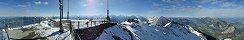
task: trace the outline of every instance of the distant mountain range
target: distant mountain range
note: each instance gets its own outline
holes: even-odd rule
[[[243,39],[244,35],[244,30],[243,32],[244,28],[244,23],[243,25],[244,21],[244,18],[239,17],[227,18],[213,18],[209,17],[195,18],[181,18],[175,17],[177,18],[171,17],[168,18],[172,20],[170,21],[172,21],[184,24],[189,25],[194,28],[197,29],[197,30],[202,32],[208,35],[215,37],[217,39],[230,39],[239,40],[243,40],[244,38]]]
[[[145,33],[141,33],[141,32],[145,32],[149,30],[155,30],[151,32],[155,32],[158,30],[159,31],[169,31],[165,25],[168,24],[167,26],[171,27],[169,29],[172,27],[175,28],[179,27],[188,26],[193,28],[197,31],[203,34],[207,39],[209,36],[213,38],[211,39],[229,39],[240,40],[244,40],[244,18],[240,17],[225,18],[221,18],[203,17],[165,17],[161,16],[161,17],[152,16],[148,17],[136,16],[111,16],[111,21],[118,23],[124,23],[124,22],[129,20],[130,19],[140,20],[141,23],[133,23],[137,25],[130,25],[133,29],[129,31],[138,30],[133,32],[134,34],[132,35],[136,35],[138,36],[133,36],[140,39],[147,38],[140,34],[144,34],[147,35]],[[11,26],[9,27],[21,27],[21,26],[35,23],[39,23],[37,22],[41,20],[40,19],[44,20],[47,17],[0,17],[0,27],[1,29],[5,28],[5,25],[3,24],[7,24]],[[86,16],[82,16],[84,17],[79,17],[81,19],[91,19],[102,18],[104,17],[91,16],[93,17]],[[104,30],[107,32],[106,35],[109,31],[110,34],[109,30],[113,30],[109,28]],[[146,30],[138,29],[139,28],[145,28],[145,27],[150,29]],[[118,25],[114,27],[111,28],[113,28],[120,27],[124,25]],[[121,39],[117,36],[111,36],[114,38]],[[49,18],[57,19],[60,17],[51,17]],[[71,19],[78,19],[78,17],[72,17]],[[148,33],[148,37],[149,36],[152,34]],[[183,34],[175,34],[178,35],[178,36]],[[143,23],[148,23],[146,24],[141,24]],[[115,35],[117,35],[118,34],[113,34]],[[128,27],[127,30],[129,30]],[[165,26],[166,28],[163,27]],[[152,27],[154,28],[149,28]],[[157,29],[152,29],[155,28]],[[189,31],[188,29],[187,31]],[[173,30],[172,32],[174,32]],[[169,33],[171,33],[170,31]],[[184,31],[183,33],[185,33]],[[112,34],[114,33],[110,33]],[[159,28],[161,29],[158,29]],[[140,38],[141,37],[143,38]]]

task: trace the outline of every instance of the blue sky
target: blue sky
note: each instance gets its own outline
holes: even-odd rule
[[[244,16],[244,0],[109,0],[110,2],[110,11],[111,15],[130,15],[149,16],[164,16],[183,17],[200,17],[204,16],[211,17],[240,17]],[[59,8],[58,10],[59,5],[57,4],[59,4],[58,0],[0,0],[0,16],[58,16],[59,14]],[[70,0],[70,10],[71,16],[86,16],[101,15],[105,15],[106,11],[106,0]],[[65,0],[64,13],[68,12],[67,11],[67,0]]]

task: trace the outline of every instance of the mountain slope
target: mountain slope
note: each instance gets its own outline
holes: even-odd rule
[[[160,17],[157,22],[157,24],[161,24],[159,25],[150,25],[144,22],[142,22],[139,20],[136,21],[140,21],[138,23],[134,22],[125,22],[127,21],[123,22],[119,23],[119,24],[109,28],[105,29],[101,35],[99,35],[101,36],[95,39],[98,40],[205,40],[206,38],[200,33],[196,31],[191,27],[186,25],[182,25],[175,23],[170,23],[170,21],[166,21],[168,20],[164,17]],[[163,19],[165,20],[160,20]]]

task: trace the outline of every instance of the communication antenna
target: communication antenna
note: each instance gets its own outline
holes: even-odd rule
[[[106,16],[107,21],[110,21],[109,12],[109,0],[107,0],[107,18]]]
[[[64,30],[62,24],[63,12],[63,0],[59,0],[60,5],[59,3],[60,15],[60,26],[59,24],[60,27],[59,32],[64,33]]]
[[[69,0],[68,0],[68,4],[67,13],[67,19],[69,19]]]

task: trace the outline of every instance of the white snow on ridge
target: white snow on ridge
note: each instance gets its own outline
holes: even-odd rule
[[[167,23],[165,26],[174,26],[172,27],[167,27],[167,28],[159,26],[149,26],[149,24],[142,23],[144,24],[128,25],[131,24],[135,24],[133,23],[128,23],[130,22],[124,24],[128,24],[126,25],[120,25],[114,26],[110,28],[105,29],[105,30],[100,37],[99,37],[95,40],[112,40],[117,39],[130,40],[132,38],[134,40],[205,40],[198,36],[200,34],[194,34],[198,31],[195,32],[192,32],[192,30],[188,30],[181,26],[177,26],[177,24],[173,24],[171,25],[171,22]],[[117,36],[115,37],[112,36]],[[105,32],[106,30],[106,34]]]
[[[11,28],[6,29],[5,31],[8,30],[8,34],[9,34],[11,38],[18,39],[29,37],[26,39],[39,38],[45,37],[45,40],[72,40],[72,38],[69,34],[71,33],[66,29],[63,29],[67,31],[66,32],[61,34],[57,31],[59,31],[59,27],[53,27],[50,25],[48,25],[52,22],[44,21],[39,22],[41,23],[37,23],[24,26],[21,27]]]
[[[130,40],[131,39],[129,33],[125,31],[121,28],[118,27],[120,26],[114,26],[112,27],[107,29],[103,31],[104,32],[100,35],[102,36],[100,36],[95,40],[114,40],[112,36],[117,36],[124,40]],[[112,34],[115,33],[117,34]]]
[[[106,29],[104,29],[103,33],[98,37],[94,40],[115,40],[119,39],[124,40],[205,40],[204,36],[200,33],[196,31],[191,27],[189,26],[185,26],[173,23],[172,23],[165,18],[161,18],[161,19],[155,22],[155,18],[153,22],[156,24],[152,25],[151,25],[147,23],[140,21],[140,19],[138,19],[136,20],[140,22],[139,23],[131,22],[121,22],[124,21],[128,18],[118,19],[120,18],[114,18],[114,21],[121,24],[117,25],[116,25]],[[57,27],[52,27],[48,21],[42,21],[41,23],[33,24],[21,27],[22,28],[17,28],[16,30],[23,28],[33,27],[36,28],[34,33],[40,35],[38,36],[43,37],[51,35],[50,37],[47,37],[47,40],[74,40],[71,38],[73,37],[69,35],[70,33],[69,31],[65,32],[66,33],[61,34],[58,32],[56,32],[60,29]],[[80,22],[80,27],[81,26],[84,26],[79,28],[89,28],[84,25],[81,25],[82,24],[86,23],[84,22]],[[87,20],[72,20],[74,21],[89,21]],[[75,23],[74,22],[75,26],[73,27],[75,27],[78,25]],[[59,19],[55,20],[58,21],[58,20]],[[69,29],[64,29],[67,30]]]
[[[162,27],[166,27],[170,24],[172,23],[170,22],[165,25]]]
[[[195,34],[201,38],[201,40],[206,40],[205,36],[202,36],[204,35],[196,31],[191,27],[188,25],[189,27],[188,28],[191,32]]]

